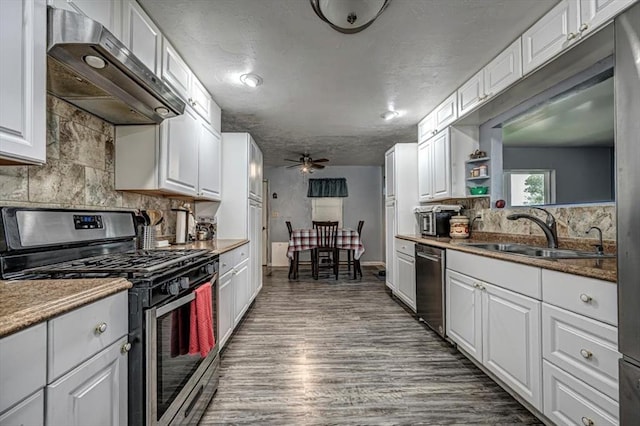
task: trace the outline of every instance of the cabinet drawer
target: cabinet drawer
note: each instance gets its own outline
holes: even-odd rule
[[[453,250],[447,250],[446,259],[448,268],[481,280],[539,300],[541,299],[540,273],[539,268],[507,261],[499,260],[477,255],[465,253]]]
[[[413,259],[415,256],[415,243],[402,239],[395,238],[395,248],[397,252],[403,253],[412,257]]]
[[[46,322],[0,339],[0,413],[7,409],[46,384]]]
[[[37,392],[18,404],[14,407],[1,415],[0,416],[0,426],[13,426],[17,425],[36,426],[44,425],[44,390],[42,389]]]
[[[221,277],[229,271],[235,266],[234,250],[220,254],[219,259],[219,276]]]
[[[249,258],[249,246],[250,245],[246,244],[237,248],[233,251],[234,255],[234,266],[238,265],[244,261]]]
[[[618,403],[545,360],[543,364],[544,399],[544,414],[557,425],[606,425],[611,426],[618,425],[618,414],[619,410]]]
[[[548,303],[613,325],[617,325],[617,285],[610,282],[548,270],[542,270],[542,289],[543,301]]]
[[[543,357],[557,366],[563,369],[617,401],[618,397],[618,361],[621,356],[617,346],[617,328],[543,303]]]
[[[48,321],[48,382],[51,382],[108,346],[127,333],[128,327],[128,293],[124,291],[108,297]],[[101,331],[100,327],[105,330]]]

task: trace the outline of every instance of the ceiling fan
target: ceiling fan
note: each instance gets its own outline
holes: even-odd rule
[[[299,167],[302,172],[311,173],[316,169],[322,169],[326,166],[318,163],[328,162],[330,159],[323,158],[316,160],[312,159],[309,154],[301,154],[300,160],[285,159],[285,161],[295,162],[297,164],[286,167],[288,168]]]

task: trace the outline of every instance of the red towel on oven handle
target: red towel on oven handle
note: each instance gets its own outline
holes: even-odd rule
[[[191,302],[190,329],[190,335],[189,354],[195,354],[200,353],[201,357],[205,357],[215,345],[215,340],[213,328],[212,291],[212,284],[208,282],[195,290],[195,299]]]

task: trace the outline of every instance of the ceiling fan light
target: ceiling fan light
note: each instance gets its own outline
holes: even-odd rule
[[[396,111],[392,111],[391,110],[384,112],[381,116],[384,120],[388,121],[393,119],[399,116],[399,113]]]
[[[329,24],[334,30],[348,34],[356,33],[363,30],[372,24],[375,19],[385,10],[391,0],[310,0],[311,5],[315,12],[321,19]]]
[[[240,81],[246,86],[254,88],[259,86],[263,84],[263,80],[260,76],[256,74],[248,73],[249,74],[244,74],[240,76]]]

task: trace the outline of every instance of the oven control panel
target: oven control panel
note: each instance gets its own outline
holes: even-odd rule
[[[103,229],[103,221],[101,215],[73,215],[74,224],[76,230],[87,229]]]

